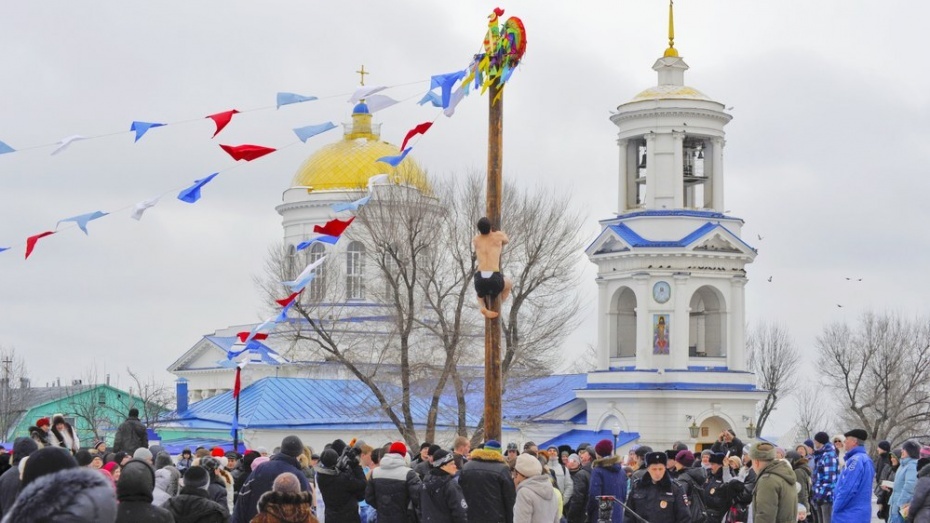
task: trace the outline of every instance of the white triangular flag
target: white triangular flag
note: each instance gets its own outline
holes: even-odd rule
[[[364,86],[357,89],[353,94],[348,101],[348,103],[356,103],[363,99],[367,98],[371,95],[386,89],[386,86]]]
[[[152,199],[139,202],[135,205],[131,214],[131,218],[140,221],[143,214],[146,210],[156,205],[159,201],[159,197],[157,197]]]
[[[65,150],[72,142],[85,139],[85,137],[80,135],[72,135],[61,140],[57,142],[58,146],[56,149],[51,152],[51,155],[56,155],[61,152]]]

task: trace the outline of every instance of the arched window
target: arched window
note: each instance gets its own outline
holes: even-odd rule
[[[310,285],[309,292],[309,298],[311,302],[319,302],[323,300],[326,287],[326,264],[324,263],[315,269],[316,276]],[[321,243],[314,243],[310,248],[307,257],[308,261],[308,265],[316,262],[325,255],[325,246]]]
[[[365,247],[360,241],[353,241],[348,245],[347,256],[346,285],[346,293],[347,299],[354,300],[360,300],[365,299],[364,274],[365,262]]]

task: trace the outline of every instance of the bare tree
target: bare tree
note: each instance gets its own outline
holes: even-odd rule
[[[820,397],[816,382],[814,385],[802,388],[796,396],[796,403],[799,413],[798,424],[804,439],[812,439],[817,432],[823,431],[831,433],[831,421],[827,411],[824,407],[824,399],[821,395]]]
[[[749,365],[755,374],[760,388],[767,391],[767,396],[760,406],[756,423],[757,433],[761,433],[770,416],[781,400],[795,388],[801,360],[799,351],[785,328],[776,324],[759,323],[747,338]]]
[[[95,440],[103,440],[106,433],[114,428],[125,413],[113,403],[107,394],[93,393],[92,386],[98,384],[98,372],[95,366],[84,373],[80,383],[73,385],[68,389],[66,405],[69,413],[77,420],[81,420],[88,430],[92,433]]]
[[[870,442],[887,439],[894,445],[916,434],[928,434],[930,426],[930,385],[926,378],[930,369],[930,323],[927,319],[909,321],[890,313],[880,315],[865,313],[853,328],[843,323],[835,323],[826,327],[817,339],[820,367],[844,407],[842,421],[863,427],[870,435]]]
[[[141,422],[148,428],[157,428],[164,416],[168,411],[167,406],[171,403],[172,395],[170,389],[163,383],[156,381],[154,376],[144,377],[137,372],[127,368],[127,372],[134,385],[130,386],[128,408],[139,408]]]
[[[5,439],[10,436],[10,432],[16,425],[18,421],[28,408],[28,400],[30,385],[26,366],[23,358],[17,355],[15,348],[11,347],[7,348],[0,346],[0,380],[0,433]]]

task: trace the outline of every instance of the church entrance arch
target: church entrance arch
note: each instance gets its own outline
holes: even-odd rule
[[[611,348],[610,353],[612,357],[635,357],[637,341],[637,299],[634,291],[628,287],[622,287],[616,291],[612,300],[610,313],[612,317]]]
[[[705,285],[695,291],[690,302],[689,329],[689,357],[726,357],[726,306],[723,294],[713,286]]]
[[[712,445],[717,441],[721,433],[726,430],[732,428],[730,424],[724,419],[718,416],[711,416],[700,422],[700,433],[695,448],[699,451],[711,449]]]

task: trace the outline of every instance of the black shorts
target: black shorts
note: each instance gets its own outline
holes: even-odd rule
[[[483,278],[480,271],[475,273],[474,280],[475,289],[479,298],[483,298],[487,296],[495,297],[502,292],[504,288],[504,278],[501,272],[495,272],[488,278]]]

